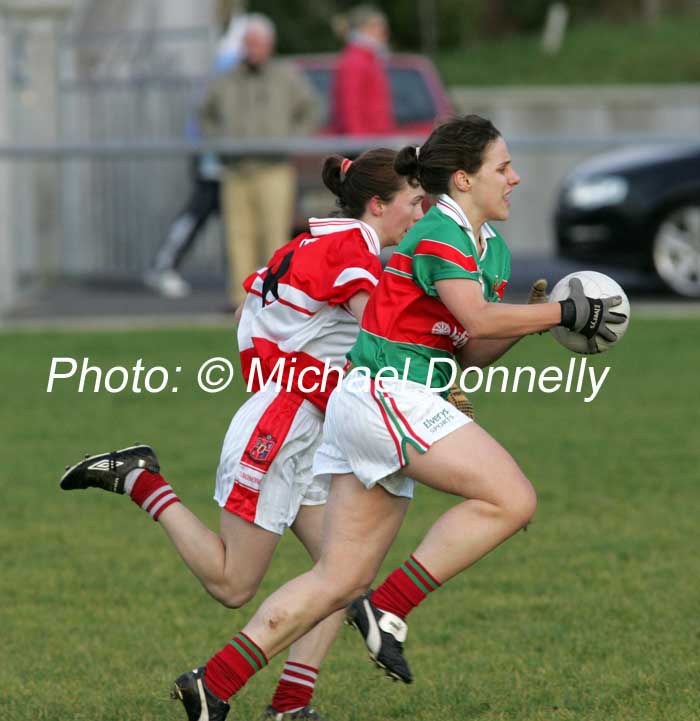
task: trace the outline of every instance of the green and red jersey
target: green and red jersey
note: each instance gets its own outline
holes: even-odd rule
[[[499,303],[510,276],[510,252],[503,238],[486,223],[481,228],[484,252],[479,256],[472,228],[462,209],[448,195],[443,195],[424,217],[411,228],[392,256],[364,312],[360,334],[348,357],[354,365],[367,367],[373,376],[383,368],[396,368],[400,376],[409,359],[407,379],[422,384],[427,384],[431,359],[454,359],[456,351],[468,341],[467,333],[442,302],[435,288],[436,280],[461,278],[480,282],[485,300]],[[432,384],[437,387],[446,385],[450,379],[447,364],[437,363],[432,376]]]

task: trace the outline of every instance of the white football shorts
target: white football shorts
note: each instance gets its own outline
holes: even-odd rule
[[[472,421],[438,394],[415,382],[390,379],[378,383],[361,372],[353,370],[345,378],[339,387],[331,394],[326,412],[322,443],[315,455],[313,469],[316,480],[326,482],[332,474],[352,473],[369,489],[378,483],[393,495],[412,498],[415,482],[401,470],[407,465],[406,447],[410,445],[423,454],[432,444],[464,425]]]
[[[215,499],[222,508],[269,531],[280,534],[293,523],[301,505],[321,505],[327,501],[329,483],[313,478],[312,468],[314,455],[321,441],[323,425],[323,414],[318,408],[298,395],[270,388],[255,393],[234,415],[224,440],[216,480]]]

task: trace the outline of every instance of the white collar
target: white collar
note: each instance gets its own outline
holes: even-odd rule
[[[444,214],[466,230],[472,239],[476,240],[474,234],[472,227],[466,215],[460,206],[447,194],[443,194],[439,196],[436,207]],[[495,233],[488,223],[483,223],[481,231],[481,236],[484,241],[495,236]]]
[[[318,237],[334,233],[357,229],[361,232],[369,250],[375,255],[379,255],[381,250],[381,246],[378,234],[371,226],[358,219],[337,217],[325,218],[316,218],[314,217],[309,219],[309,231],[313,237]]]

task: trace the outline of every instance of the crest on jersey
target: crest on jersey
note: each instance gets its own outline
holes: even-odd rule
[[[268,460],[277,441],[271,434],[260,434],[253,443],[251,450],[247,454],[255,461],[262,462]]]
[[[432,330],[432,334],[437,335],[441,335],[450,336],[452,332],[452,328],[447,322],[443,321],[439,321],[434,324]]]
[[[503,300],[504,293],[507,283],[506,279],[499,282],[498,276],[497,275],[494,282],[493,289],[494,293],[498,296],[499,300]]]
[[[456,348],[461,348],[467,342],[469,337],[466,331],[460,331],[457,327],[453,327],[445,321],[437,321],[432,328],[432,335],[448,336],[452,341]]]

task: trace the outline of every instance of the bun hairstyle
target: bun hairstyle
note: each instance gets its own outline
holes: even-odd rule
[[[458,170],[464,170],[470,174],[477,173],[483,163],[485,151],[489,144],[500,137],[500,133],[489,120],[474,114],[451,119],[435,128],[425,143],[419,149],[415,146],[407,146],[398,152],[395,163],[395,169],[398,174],[420,183],[428,194],[435,195],[448,193],[450,177]]]
[[[363,216],[370,201],[375,195],[385,202],[390,202],[404,186],[406,179],[395,171],[396,151],[384,148],[368,150],[353,161],[338,155],[327,156],[323,166],[322,177],[325,186],[336,196],[337,214],[343,217],[359,219]]]
[[[394,165],[396,172],[401,176],[418,181],[419,177],[419,154],[417,146],[406,146],[398,151]]]

